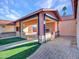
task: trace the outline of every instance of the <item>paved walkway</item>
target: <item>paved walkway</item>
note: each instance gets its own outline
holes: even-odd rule
[[[14,36],[16,36],[16,33],[15,32],[12,32],[8,33],[0,33],[0,38],[4,38]]]
[[[19,37],[17,36],[10,36],[8,37],[4,37],[0,38],[0,40],[4,40],[3,39],[5,40],[9,38]]]
[[[2,45],[2,46],[0,46],[0,51],[4,50],[28,43],[28,40],[23,40],[24,41],[14,42],[14,43],[10,43],[10,44]],[[37,40],[34,40],[32,41],[33,42],[33,41],[37,41]],[[31,41],[30,42],[31,42]]]
[[[50,42],[46,43],[42,45],[41,46],[35,53],[28,58],[29,59],[79,59],[79,51],[76,47],[72,47],[71,44],[71,40],[75,38],[72,37],[60,37],[62,38],[57,38],[57,39]],[[63,40],[66,39],[68,40]]]

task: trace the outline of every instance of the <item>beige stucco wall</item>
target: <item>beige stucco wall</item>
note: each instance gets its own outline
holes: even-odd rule
[[[1,24],[0,27],[0,33],[3,33],[3,28]]]
[[[61,21],[59,23],[59,27],[60,35],[63,36],[76,36],[76,20],[72,19],[74,20]]]
[[[17,32],[15,30],[15,26],[13,25],[0,25],[0,33],[12,32]]]
[[[4,32],[15,32],[15,26],[13,25],[5,25],[3,33]]]

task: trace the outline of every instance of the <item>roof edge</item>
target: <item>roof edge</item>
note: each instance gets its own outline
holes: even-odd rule
[[[58,11],[54,9],[53,9],[44,8],[40,9],[36,11],[32,12],[25,16],[13,22],[16,22],[22,19],[24,19],[33,15],[35,15],[43,11],[57,11],[58,13]]]

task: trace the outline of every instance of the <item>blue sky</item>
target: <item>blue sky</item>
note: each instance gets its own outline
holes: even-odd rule
[[[66,9],[67,15],[72,15],[73,11],[72,9],[71,0],[0,0],[0,19],[11,20],[16,20],[34,11],[42,8],[48,8],[57,9],[59,11],[60,15],[63,15],[63,13],[62,9],[65,5],[67,7],[67,11]]]

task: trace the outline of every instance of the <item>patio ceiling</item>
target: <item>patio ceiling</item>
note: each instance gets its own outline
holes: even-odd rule
[[[26,26],[38,24],[38,17],[36,15],[36,17],[23,21],[23,24]],[[56,22],[56,21],[46,16],[46,23],[55,22]]]

